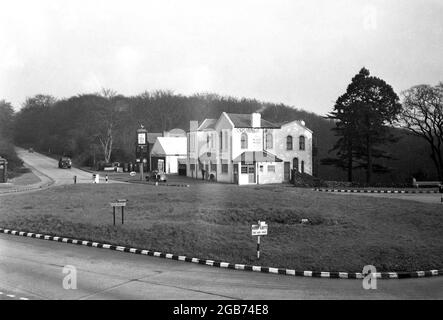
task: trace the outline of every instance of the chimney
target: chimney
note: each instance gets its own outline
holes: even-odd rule
[[[259,113],[252,113],[251,116],[251,125],[253,128],[257,128],[261,127],[261,114]]]
[[[198,127],[198,121],[193,120],[193,122],[191,119],[190,124],[190,132],[194,132],[197,131]]]

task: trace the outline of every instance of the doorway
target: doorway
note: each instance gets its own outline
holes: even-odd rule
[[[293,158],[293,169],[296,170],[297,174],[299,171],[299,161],[297,157]]]
[[[256,182],[255,167],[255,165],[248,165],[248,183],[252,183],[251,184]]]
[[[290,179],[290,162],[284,162],[284,181],[289,181]]]

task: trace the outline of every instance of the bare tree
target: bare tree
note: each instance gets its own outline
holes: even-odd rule
[[[430,147],[431,151],[430,155],[435,165],[440,180],[443,181],[443,83],[441,82],[433,87],[429,85],[421,85],[415,86],[407,90],[402,93],[403,99],[403,109],[400,118],[400,122],[401,126],[427,141]]]
[[[110,89],[102,89],[100,96],[104,98],[103,103],[98,106],[94,111],[94,117],[96,129],[96,132],[95,136],[98,140],[102,148],[103,153],[105,162],[109,164],[113,148],[114,136],[114,132],[119,121],[119,115],[120,111],[117,107],[116,100],[118,96],[116,92]]]

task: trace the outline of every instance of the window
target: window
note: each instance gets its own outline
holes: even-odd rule
[[[229,144],[228,137],[228,132],[225,131],[225,138],[224,136],[225,144],[225,149],[227,150],[229,149],[228,142]]]
[[[248,147],[248,138],[246,133],[242,133],[241,138],[241,149],[247,149]]]
[[[224,132],[220,131],[220,137],[219,135],[220,139],[220,147],[219,145],[220,151],[223,149],[223,133]]]
[[[266,149],[272,149],[273,147],[273,137],[272,133],[267,133],[266,136]]]
[[[187,149],[188,155],[191,150],[190,147],[190,134],[187,134]]]
[[[287,146],[287,150],[293,150],[293,141],[292,136],[287,136],[286,142]]]
[[[228,164],[222,164],[222,173],[228,173]]]
[[[217,171],[217,164],[211,164],[211,171]]]
[[[195,164],[190,164],[190,169],[191,171],[195,171]]]
[[[268,172],[271,172],[275,173],[275,165],[268,165]]]
[[[241,173],[243,174],[247,174],[248,172],[248,167],[246,166],[241,166]]]
[[[299,139],[299,150],[305,150],[305,138],[304,136],[300,136]]]

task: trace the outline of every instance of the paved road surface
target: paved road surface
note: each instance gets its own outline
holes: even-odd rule
[[[328,279],[308,278],[229,270],[158,258],[74,245],[2,234],[0,234],[0,299],[233,299],[416,299],[443,299],[443,277],[399,280],[378,280],[378,290],[363,290],[361,280]],[[56,161],[35,153],[18,152],[27,163],[55,180],[55,185],[68,184],[72,183],[72,175],[77,174],[80,182],[91,183],[90,174],[76,169],[66,170],[58,169]],[[77,290],[67,290],[63,288],[63,268],[66,264],[77,268]]]
[[[378,290],[363,290],[361,280],[327,279],[307,278],[222,269],[183,262],[94,248],[2,234],[0,238],[0,291],[20,297],[31,299],[314,299],[318,298],[335,299],[386,299],[409,298],[443,299],[443,277],[418,279],[390,280],[378,280]],[[77,268],[77,290],[63,290],[63,268],[66,264]]]
[[[66,169],[62,169],[58,168],[58,161],[54,159],[45,156],[36,152],[32,153],[20,148],[16,148],[19,157],[28,165],[33,168],[38,170],[37,175],[41,178],[42,174],[48,176],[54,180],[55,180],[55,186],[60,185],[73,184],[73,177],[77,175],[77,183],[92,183],[92,174],[82,170],[76,168]],[[100,183],[106,182],[104,176],[100,176]]]

